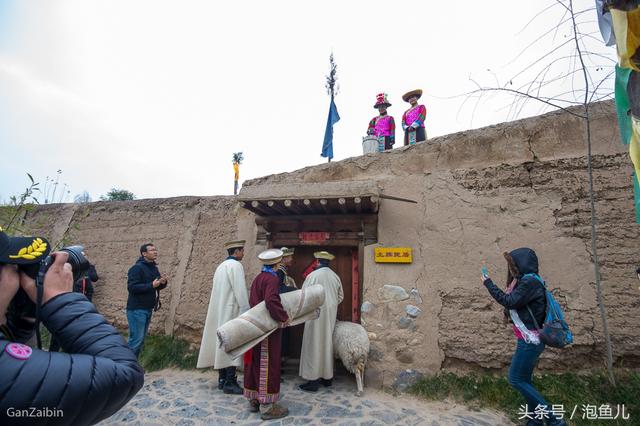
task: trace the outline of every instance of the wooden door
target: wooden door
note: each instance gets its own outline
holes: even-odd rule
[[[338,307],[337,319],[344,321],[352,321],[352,308],[355,299],[357,307],[357,302],[359,295],[354,296],[352,293],[352,280],[354,252],[357,259],[357,247],[339,247],[299,246],[295,248],[293,263],[289,269],[289,273],[294,279],[298,287],[301,288],[304,281],[303,273],[314,260],[313,253],[317,251],[325,250],[336,256],[334,260],[330,262],[330,267],[341,279],[344,294],[344,298]],[[287,347],[283,351],[285,355],[294,358],[299,358],[301,350],[302,340],[304,325],[289,328]]]

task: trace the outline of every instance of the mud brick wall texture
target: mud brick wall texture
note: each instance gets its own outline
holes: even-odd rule
[[[388,385],[404,370],[432,373],[441,370],[503,369],[508,363],[515,343],[511,328],[503,323],[502,309],[491,300],[480,281],[480,267],[485,263],[498,285],[503,286],[507,270],[501,253],[522,246],[534,247],[540,259],[541,273],[563,307],[575,335],[575,344],[567,350],[546,350],[541,361],[542,369],[585,369],[603,366],[604,354],[602,327],[596,297],[591,237],[584,122],[563,111],[436,138],[425,143],[246,181],[243,185],[268,189],[269,183],[304,187],[304,183],[374,181],[384,194],[416,200],[417,205],[382,199],[378,215],[378,243],[365,247],[362,321],[372,341],[367,377],[369,386]],[[100,202],[83,205],[47,205],[29,212],[25,224],[55,240],[84,243],[101,276],[95,295],[96,306],[120,327],[125,329],[126,271],[138,256],[138,247],[147,240],[156,243],[160,252],[160,269],[170,274],[170,287],[163,292],[163,307],[152,319],[152,333],[172,333],[199,345],[215,267],[225,258],[222,242],[235,237],[248,239],[245,267],[248,285],[259,271],[255,256],[263,247],[255,244],[256,229],[253,214],[239,208],[235,198],[219,196],[143,200],[128,202]],[[613,103],[607,102],[591,106],[594,179],[598,228],[598,247],[604,293],[616,364],[640,365],[640,293],[634,269],[640,265],[640,227],[635,223],[631,164],[625,148],[620,142]],[[411,265],[375,264],[373,251],[376,246],[412,246],[415,260]]]

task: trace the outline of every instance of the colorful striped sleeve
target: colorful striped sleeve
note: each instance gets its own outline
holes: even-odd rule
[[[419,112],[420,110],[419,117],[412,123],[416,126],[413,127],[424,127],[424,122],[426,118],[426,107],[423,105],[419,105]]]
[[[396,131],[395,121],[393,117],[390,117],[390,139],[391,145],[394,145],[395,143],[395,129]]]
[[[377,119],[373,118],[369,123],[368,127],[367,134],[370,135],[374,134],[375,130],[375,120]]]

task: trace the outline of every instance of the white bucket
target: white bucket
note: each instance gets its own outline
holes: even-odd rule
[[[368,135],[368,136],[363,137],[362,143],[363,151],[364,154],[378,152],[379,150],[378,145],[379,147],[378,137],[372,135]]]

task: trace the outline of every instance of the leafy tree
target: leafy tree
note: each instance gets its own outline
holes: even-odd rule
[[[132,192],[122,189],[112,188],[107,194],[100,197],[100,200],[105,201],[121,201],[134,200],[135,196]]]
[[[232,159],[234,171],[234,195],[237,195],[238,191],[239,181],[239,167],[244,158],[244,156],[242,152],[235,152]]]

